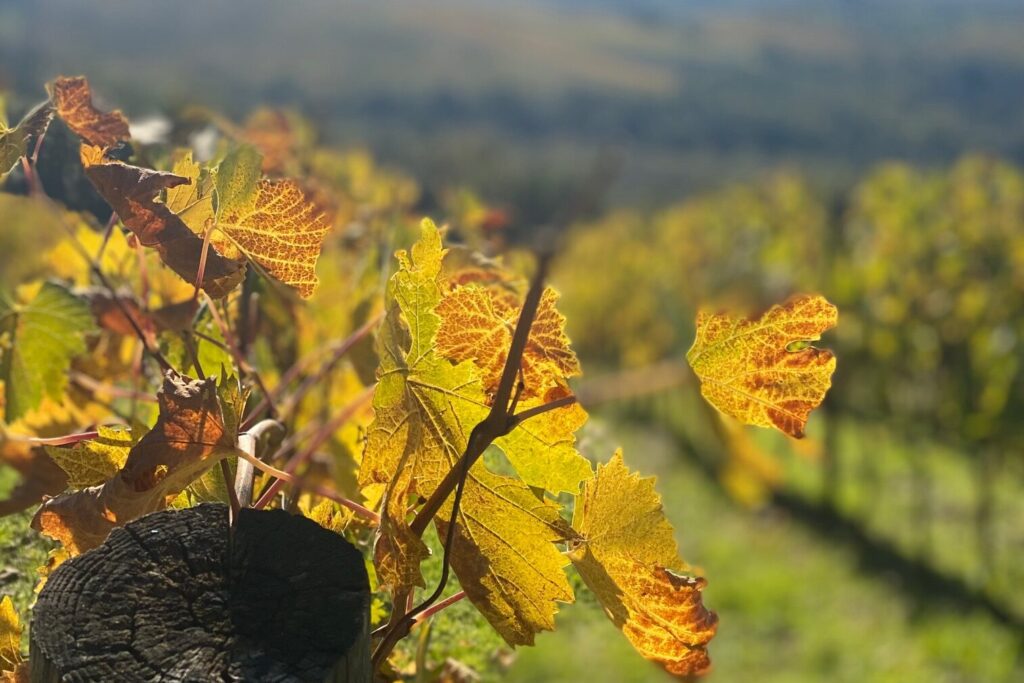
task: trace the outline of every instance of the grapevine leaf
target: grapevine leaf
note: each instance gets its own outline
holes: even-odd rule
[[[717,616],[702,605],[701,592],[706,583],[704,579],[679,576],[676,572],[688,569],[679,557],[672,527],[665,517],[653,478],[641,478],[624,467],[621,452],[617,452],[609,463],[598,466],[596,477],[586,482],[574,512],[573,526],[584,539],[573,544],[568,555],[587,585],[597,596],[609,617],[641,655],[659,663],[674,675],[700,674],[711,665],[705,648],[717,629]]]
[[[82,146],[82,160],[87,176],[103,197],[114,209],[125,226],[134,233],[142,245],[156,249],[164,263],[187,282],[194,282],[197,277],[204,241],[164,204],[155,201],[156,195],[162,191],[190,183],[189,179],[169,173],[159,172],[106,159],[98,147]],[[244,264],[224,257],[210,245],[205,266],[201,287],[213,297],[222,297],[240,283],[244,275]]]
[[[687,360],[701,381],[701,394],[717,409],[747,424],[774,428],[801,439],[810,412],[820,404],[830,386],[836,362],[831,351],[816,348],[804,343],[819,339],[821,334],[837,324],[838,314],[836,307],[820,296],[803,295],[771,308],[758,319],[734,319],[724,314],[698,313],[696,340],[687,354]]]
[[[377,550],[378,574],[382,584],[395,586],[424,585],[418,567],[427,550],[406,525],[406,507],[416,497],[429,497],[464,452],[470,431],[487,415],[486,395],[473,362],[452,363],[438,354],[434,346],[441,320],[434,310],[442,299],[441,265],[444,254],[439,233],[431,222],[423,221],[420,240],[409,253],[398,252],[400,268],[389,283],[386,301],[388,313],[379,336],[382,361],[374,401],[375,421],[371,424],[360,474],[361,484],[388,483],[382,527],[383,534]],[[520,480],[495,474],[479,460],[470,470],[460,508],[452,565],[467,596],[509,644],[532,644],[536,631],[554,628],[555,601],[571,602],[573,594],[562,569],[567,562],[554,544],[575,536],[561,518],[558,507],[538,496]],[[513,447],[524,444],[507,438],[494,442],[513,460],[545,457],[542,446],[527,444],[532,451],[513,453]],[[553,479],[565,479],[563,462],[550,463]],[[451,517],[451,500],[442,507],[437,520]],[[445,523],[437,521],[440,534],[445,535]]]
[[[164,508],[172,498],[222,458],[234,453],[233,434],[226,433],[214,377],[195,381],[169,371],[158,397],[160,413],[156,424],[130,451],[123,468],[103,484],[60,495],[44,502],[33,521],[33,527],[50,537],[60,541],[74,555],[101,544],[113,527],[122,525],[144,514]]]
[[[14,672],[22,660],[20,644],[22,629],[18,615],[14,607],[13,601],[10,596],[4,596],[0,602],[0,672]]]
[[[19,159],[29,154],[28,144],[32,140],[36,139],[45,132],[53,116],[53,111],[48,103],[42,103],[28,112],[14,128],[8,129],[6,125],[0,124],[0,178],[6,175],[17,163]]]
[[[514,299],[507,292],[475,285],[458,287],[443,299],[436,312],[443,320],[437,335],[437,349],[440,354],[456,362],[472,360],[480,370],[485,388],[490,395],[498,386],[520,310]],[[581,374],[580,365],[564,331],[565,318],[555,308],[558,296],[554,290],[547,288],[543,293],[523,356],[522,371],[525,388],[523,397],[540,397],[558,380]]]
[[[25,443],[5,440],[0,437],[0,464],[13,468],[20,476],[19,481],[4,499],[0,500],[0,517],[27,509],[40,503],[44,497],[59,493],[67,488],[67,479],[65,473],[48,456],[42,447],[30,447]]]
[[[232,246],[263,268],[274,278],[296,289],[303,298],[311,297],[318,283],[315,268],[323,241],[330,227],[326,214],[294,180],[260,180],[261,156],[251,146],[242,146],[226,157],[217,170],[216,183],[218,200],[217,225],[226,240],[217,241],[218,247],[230,255]]]
[[[76,489],[100,485],[118,473],[124,465],[133,444],[131,431],[122,427],[113,427],[99,426],[98,431],[99,435],[96,439],[80,442],[70,447],[45,447],[49,457],[67,473],[69,487]]]
[[[126,118],[120,110],[106,113],[100,111],[93,106],[91,89],[86,78],[82,76],[74,77],[61,76],[50,84],[51,97],[58,115],[72,131],[89,144],[101,147],[110,147],[121,141],[130,139],[129,126]]]
[[[5,417],[7,422],[12,422],[27,412],[39,406],[44,397],[60,398],[67,383],[66,370],[72,358],[86,351],[84,335],[94,329],[89,306],[60,285],[46,282],[29,304],[19,305],[0,295],[0,377],[5,383]]]

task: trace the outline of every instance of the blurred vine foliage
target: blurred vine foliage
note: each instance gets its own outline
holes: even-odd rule
[[[35,585],[38,592],[62,562],[101,545],[111,530],[152,511],[216,500],[237,509],[281,507],[345,536],[363,551],[371,574],[374,667],[380,680],[449,678],[464,665],[495,669],[507,664],[511,647],[533,644],[537,633],[555,628],[554,614],[586,587],[637,652],[677,676],[700,675],[711,666],[707,646],[717,630],[717,616],[701,602],[705,583],[680,556],[653,481],[629,470],[620,452],[598,467],[578,450],[576,433],[588,419],[568,384],[582,369],[564,329],[558,293],[546,286],[547,260],[501,245],[506,217],[465,191],[445,198],[452,229],[416,215],[419,192],[411,178],[379,167],[364,152],[341,152],[318,146],[312,125],[294,112],[260,109],[239,125],[201,108],[189,107],[168,120],[133,123],[120,111],[98,106],[85,77],[59,77],[46,86],[49,96],[14,126],[0,125],[2,274],[0,282],[0,464],[18,470],[22,480],[0,504],[0,515],[35,507],[32,528],[56,544]],[[1,680],[25,674],[18,611],[27,607],[3,601]],[[719,359],[713,339],[703,369],[712,378],[744,359]],[[776,349],[773,356],[799,363],[816,355]],[[814,386],[823,395],[832,365]]]
[[[678,357],[694,335],[691,322],[698,307],[758,310],[797,291],[820,291],[840,307],[840,323],[830,342],[842,359],[828,403],[834,412],[893,425],[906,439],[939,439],[959,446],[969,456],[1021,452],[1024,423],[1019,419],[1024,406],[1024,174],[1015,166],[986,157],[970,156],[944,170],[921,170],[902,163],[882,165],[868,174],[839,201],[827,201],[797,174],[780,172],[756,182],[701,195],[652,213],[620,211],[574,231],[555,278],[563,289],[569,326],[583,358],[598,363],[638,367]],[[733,460],[768,487],[778,484],[779,468],[745,438],[731,450]]]

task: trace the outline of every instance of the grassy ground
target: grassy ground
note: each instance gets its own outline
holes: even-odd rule
[[[676,527],[684,558],[702,567],[709,579],[704,602],[720,614],[720,630],[711,648],[714,668],[709,681],[800,681],[987,682],[1024,680],[1024,662],[1020,657],[1020,641],[986,614],[954,613],[906,601],[896,587],[859,573],[850,551],[826,544],[778,514],[752,513],[736,507],[674,453],[671,443],[656,433],[617,426],[612,430],[624,445],[627,463],[644,473],[657,474],[667,513]],[[522,650],[509,675],[509,681],[586,681],[590,683],[669,680],[636,656],[592,601],[585,599],[563,610],[556,633],[541,635],[536,648]]]

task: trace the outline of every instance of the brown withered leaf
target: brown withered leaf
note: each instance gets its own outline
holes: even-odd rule
[[[492,395],[499,383],[520,309],[517,301],[508,291],[468,284],[457,288],[442,299],[436,310],[442,321],[436,337],[437,351],[453,362],[471,360],[479,368],[486,391]],[[558,294],[548,287],[543,293],[523,356],[522,373],[525,386],[523,398],[542,396],[556,385],[553,380],[563,380],[581,373],[580,365],[564,331],[565,318],[556,309]]]
[[[169,173],[155,171],[105,159],[101,148],[83,145],[81,153],[82,161],[87,176],[103,197],[114,209],[125,226],[134,233],[142,245],[156,249],[164,263],[187,282],[194,282],[197,277],[204,241],[164,204],[155,201],[156,196],[162,191],[189,183],[189,179]],[[240,283],[244,276],[244,263],[223,257],[210,244],[201,287],[213,297],[223,297]]]
[[[167,374],[158,397],[160,412],[156,425],[130,450],[123,469],[104,484],[61,495],[44,502],[33,521],[33,527],[64,545],[73,556],[101,544],[113,527],[122,525],[144,514],[164,508],[167,502],[222,458],[234,452],[234,435],[226,432],[215,379],[193,380],[172,372]]]
[[[809,413],[820,404],[829,388],[837,362],[831,351],[809,345],[838,323],[838,310],[821,296],[802,295],[773,307],[757,319],[736,319],[724,314],[698,313],[696,339],[687,354],[687,360],[700,380],[703,397],[719,410],[746,424],[774,428],[796,438],[802,438]]]
[[[717,630],[717,616],[702,605],[701,592],[706,583],[704,579],[682,576],[675,572],[687,570],[687,565],[679,557],[672,527],[666,518],[652,478],[641,478],[625,468],[620,451],[608,463],[599,466],[595,477],[587,482],[574,510],[573,526],[584,539],[572,545],[569,556],[587,585],[596,594],[608,616],[641,655],[662,665],[669,673],[684,676],[702,673],[711,665],[705,648]]]
[[[120,110],[104,113],[93,106],[91,89],[85,76],[70,77],[60,76],[50,84],[51,97],[58,115],[73,132],[90,144],[102,147],[109,147],[130,138],[128,121]]]

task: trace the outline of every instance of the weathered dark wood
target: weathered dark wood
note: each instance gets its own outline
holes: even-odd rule
[[[281,511],[242,510],[233,535],[229,532],[227,507],[207,504],[186,510],[157,512],[113,531],[102,546],[64,563],[51,575],[34,608],[30,642],[32,682],[191,681],[330,681],[353,683],[371,681],[368,630],[369,585],[362,555],[341,537],[304,518]]]

